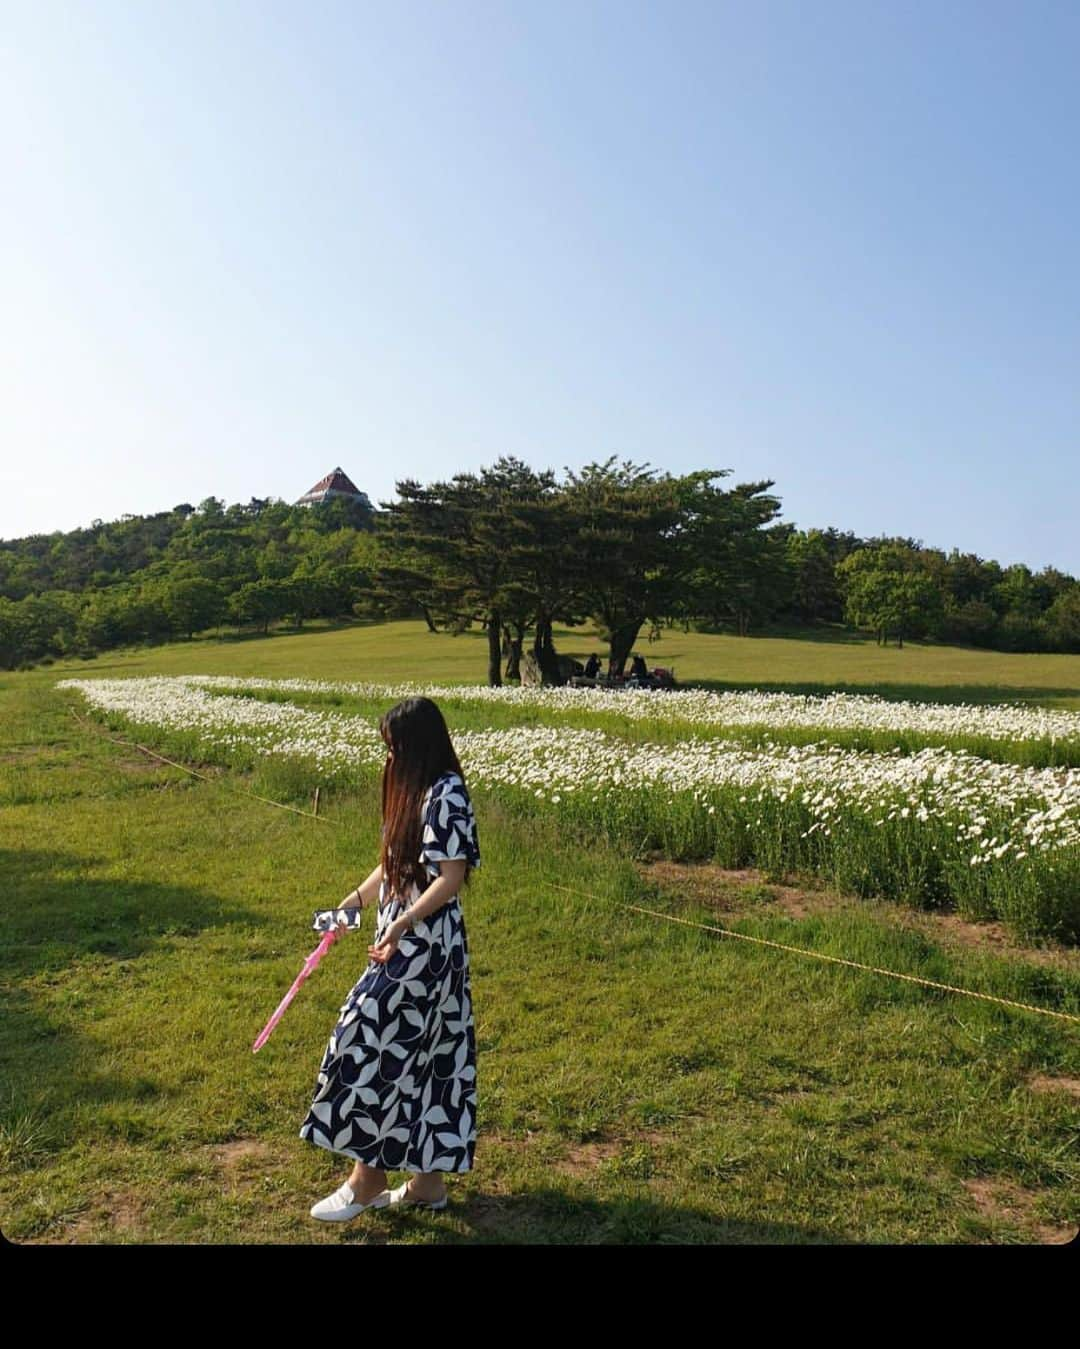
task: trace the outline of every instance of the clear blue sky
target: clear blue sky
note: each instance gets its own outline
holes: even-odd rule
[[[920,536],[926,543],[1080,573],[1077,443],[1080,426],[1080,178],[1080,5],[1040,1],[649,3],[319,3],[0,0],[0,128],[4,206],[0,214],[0,536],[10,537],[217,497],[298,496],[338,463],[377,501],[404,475],[428,480],[487,464],[505,452],[556,469],[615,454],[672,471],[730,467],[738,480],[774,478],[790,521]]]

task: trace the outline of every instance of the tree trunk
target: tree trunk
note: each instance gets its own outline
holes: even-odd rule
[[[428,631],[433,633],[437,632],[437,628],[432,619],[429,609],[425,605],[420,605],[421,610],[427,626]]]
[[[488,636],[488,684],[499,688],[502,684],[501,669],[501,648],[500,643],[502,627],[500,616],[497,611],[493,611],[488,617],[486,625]]]
[[[617,628],[610,628],[612,635],[610,641],[609,676],[621,676],[627,659],[631,652],[642,627],[643,620],[637,619],[624,624]]]
[[[540,668],[544,684],[557,685],[562,682],[558,667],[558,662],[552,636],[552,625],[550,619],[542,617],[537,621],[533,647],[533,654]]]
[[[520,670],[524,637],[524,631],[520,626],[515,624],[512,633],[509,628],[505,629],[508,648],[505,675],[506,679],[520,681]]]

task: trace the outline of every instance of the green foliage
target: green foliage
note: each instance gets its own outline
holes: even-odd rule
[[[126,517],[110,524],[96,522],[90,529],[0,543],[0,666],[8,668],[60,655],[88,655],[124,644],[191,636],[226,620],[261,627],[288,617],[297,625],[313,617],[350,617],[370,583],[372,518],[347,501],[335,500],[311,509],[266,500],[231,506],[209,497],[195,510],[187,504],[151,517]]]
[[[694,615],[705,605],[731,616],[742,631],[775,607],[783,563],[783,544],[761,530],[779,511],[778,499],[760,495],[770,484],[745,484],[726,492],[712,485],[723,473],[704,471],[677,478],[630,462],[591,463],[558,483],[552,473],[537,474],[515,458],[502,458],[491,468],[425,487],[409,479],[398,484],[399,500],[389,506],[379,538],[384,559],[376,580],[392,614],[422,613],[431,628],[460,632],[477,623],[488,631],[489,683],[500,683],[501,635],[515,670],[527,629],[536,633],[532,651],[547,683],[560,679],[552,637],[552,625],[592,618],[609,649],[609,669],[620,674],[642,628],[678,615]]]
[[[688,482],[626,461],[619,464],[611,457],[603,463],[587,464],[579,473],[568,471],[564,499],[566,516],[562,558],[579,611],[592,617],[603,640],[609,644],[609,669],[620,674],[645,622],[656,622],[672,609],[673,582],[684,565],[679,530],[686,513],[681,497]]]
[[[619,674],[644,629],[651,643],[665,623],[744,636],[779,625],[814,626],[844,623],[873,632],[881,644],[919,637],[1010,651],[1080,652],[1080,582],[1050,567],[1038,573],[953,551],[949,555],[907,539],[863,539],[834,529],[802,531],[778,520],[781,505],[770,480],[722,487],[727,470],[701,470],[677,477],[613,457],[559,477],[506,455],[486,469],[426,485],[407,478],[397,483],[397,499],[378,512],[341,498],[311,509],[263,499],[229,505],[214,497],[146,517],[129,516],[81,530],[0,542],[0,669],[66,656],[87,657],[117,646],[191,636],[226,622],[266,633],[276,624],[299,628],[312,620],[423,618],[429,630],[462,633],[478,628],[485,634],[488,683],[519,678],[523,659],[534,658],[546,683],[565,677],[552,637],[555,624],[577,625],[590,618],[609,649],[609,669]]]
[[[837,575],[846,594],[845,617],[853,626],[876,632],[879,642],[886,643],[892,634],[902,647],[904,638],[936,635],[944,605],[941,592],[929,574],[919,550],[898,541],[856,550],[836,566]]]
[[[683,545],[689,556],[689,568],[680,589],[683,611],[701,617],[716,628],[730,624],[741,637],[776,615],[792,588],[792,569],[788,553],[789,526],[770,526],[780,512],[780,500],[767,492],[773,482],[741,484],[725,492],[706,482],[699,483],[687,503],[689,515]]]

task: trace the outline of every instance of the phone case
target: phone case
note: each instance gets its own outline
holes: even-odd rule
[[[349,928],[358,928],[362,921],[362,909],[356,905],[349,907],[316,911],[312,925],[314,930],[324,932],[331,930],[341,922],[345,922]]]

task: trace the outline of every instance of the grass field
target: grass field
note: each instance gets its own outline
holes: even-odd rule
[[[1012,654],[909,642],[900,650],[835,630],[798,638],[713,636],[668,629],[651,645],[642,637],[638,645],[648,664],[673,666],[680,681],[726,687],[821,692],[843,689],[875,692],[886,697],[979,702],[1021,701],[1080,710],[1080,655]],[[478,630],[451,637],[429,633],[421,622],[401,622],[345,628],[316,627],[297,633],[281,632],[268,639],[207,636],[192,642],[106,655],[91,661],[59,664],[53,668],[88,675],[200,673],[386,681],[484,682],[486,675],[486,635]],[[584,659],[594,649],[604,654],[592,628],[555,629],[554,638],[558,651]]]
[[[361,788],[329,795],[322,822],[275,810],[244,794],[238,774],[203,783],[115,744],[70,714],[79,700],[52,687],[64,675],[211,673],[331,679],[478,681],[484,672],[483,638],[433,636],[411,623],[238,641],[207,640],[0,677],[0,832],[3,1096],[0,1100],[0,1228],[20,1242],[1046,1242],[1066,1240],[1080,1225],[1080,1026],[740,943],[627,910],[626,901],[782,942],[1060,1010],[1080,1011],[1080,951],[1020,948],[998,931],[734,874],[631,861],[623,850],[573,838],[544,816],[523,822],[492,793],[475,793],[484,865],[464,897],[473,971],[480,1111],[476,1170],[451,1180],[451,1208],[442,1214],[373,1214],[329,1232],[306,1216],[311,1203],[340,1183],[348,1166],[296,1137],[338,1007],[365,962],[368,927],[331,953],[258,1057],[249,1046],[312,944],[311,910],[337,901],[373,865],[378,827],[375,793]],[[904,697],[1024,700],[1080,709],[1080,657],[1019,656],[872,643],[718,638],[674,633],[644,652],[651,663],[674,664],[681,679],[819,691],[841,684]],[[557,633],[559,649],[585,654],[592,643]]]

